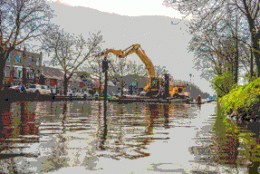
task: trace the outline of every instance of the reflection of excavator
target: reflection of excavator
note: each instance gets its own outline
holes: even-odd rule
[[[160,85],[163,86],[164,86],[162,78],[156,78],[155,76],[154,67],[151,61],[147,56],[144,51],[143,49],[142,51],[140,44],[134,44],[122,51],[122,50],[107,49],[106,52],[100,55],[97,55],[96,57],[104,55],[105,55],[106,58],[110,52],[116,55],[120,58],[123,58],[134,52],[136,53],[145,65],[147,70],[148,70],[150,78],[147,78],[147,86],[143,89],[146,91],[146,95],[149,96],[155,96],[158,92]],[[183,93],[185,87],[174,87],[173,85],[169,85],[169,97],[173,97],[175,96]]]

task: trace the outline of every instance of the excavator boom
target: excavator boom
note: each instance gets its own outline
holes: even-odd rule
[[[143,49],[142,51],[140,44],[133,44],[133,45],[129,47],[123,51],[121,50],[107,49],[104,55],[105,55],[106,58],[110,52],[116,55],[121,58],[123,58],[135,52],[139,57],[145,65],[147,70],[148,70],[150,77],[151,78],[155,77],[154,67],[151,61],[147,56],[144,51]]]

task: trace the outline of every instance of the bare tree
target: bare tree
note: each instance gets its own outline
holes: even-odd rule
[[[71,34],[59,29],[57,26],[54,26],[45,31],[43,37],[42,44],[42,48],[47,52],[52,54],[51,60],[48,64],[55,66],[61,66],[64,73],[64,95],[67,95],[68,82],[74,73],[79,67],[81,65],[90,57],[94,54],[101,50],[99,46],[102,42],[102,36],[99,31],[97,34],[92,33],[86,42],[82,35],[75,36],[74,34]],[[84,49],[87,47],[87,50]]]
[[[9,57],[11,51],[12,51],[18,47],[24,46],[28,45],[28,42],[33,39],[37,39],[41,34],[41,30],[43,30],[49,25],[49,21],[52,16],[53,18],[52,11],[48,5],[47,5],[45,0],[1,0],[0,3],[0,89],[2,89],[4,76],[4,70],[7,58]]]
[[[189,23],[190,31],[192,33],[204,32],[206,30],[213,28],[209,27],[213,25],[218,26],[216,31],[221,35],[221,31],[223,33],[224,28],[226,32],[227,26],[233,34],[233,38],[237,40],[245,40],[245,38],[238,37],[239,31],[243,35],[247,36],[251,43],[251,48],[255,57],[255,60],[258,72],[258,77],[260,77],[260,47],[259,43],[260,35],[260,19],[259,14],[260,4],[260,0],[231,0],[227,1],[217,0],[209,0],[211,1],[203,0],[192,1],[182,0],[176,0],[172,1],[168,0],[164,0],[165,5],[170,6],[178,10],[182,13],[188,15],[192,14],[192,19]],[[236,66],[235,69],[237,73],[238,61],[237,57],[235,61]],[[236,52],[238,58],[238,54],[239,49],[237,47]],[[237,21],[238,17],[243,23]],[[236,46],[238,46],[238,42],[236,42]],[[233,19],[236,18],[236,20]]]
[[[126,58],[120,58],[114,55],[110,54],[109,55],[108,60],[110,63],[111,68],[109,72],[109,76],[113,78],[115,78],[120,82],[121,90],[121,95],[122,97],[124,92],[123,90],[126,85],[124,81],[123,77],[127,75],[130,75],[132,71],[131,61]]]
[[[99,94],[101,94],[102,88],[102,86],[104,82],[104,78],[102,66],[102,61],[103,57],[99,56],[96,56],[94,55],[92,56],[87,60],[82,69],[83,70],[89,73],[90,74],[89,78],[93,80],[99,79],[99,84],[98,82],[99,86],[98,86],[99,88]]]

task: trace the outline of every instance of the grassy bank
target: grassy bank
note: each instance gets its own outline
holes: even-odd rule
[[[223,114],[228,115],[232,114],[237,115],[238,115],[242,113],[247,113],[247,115],[250,115],[254,117],[259,117],[260,91],[260,78],[258,78],[253,81],[247,84],[240,86],[235,86],[228,94],[217,100],[219,100]]]

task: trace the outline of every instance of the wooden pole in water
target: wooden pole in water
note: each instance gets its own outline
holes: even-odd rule
[[[105,74],[105,79],[104,90],[104,94],[103,92],[104,96],[104,121],[106,121],[107,104],[107,76],[108,64],[106,56],[103,61],[103,66],[102,64],[103,70],[103,71]]]

